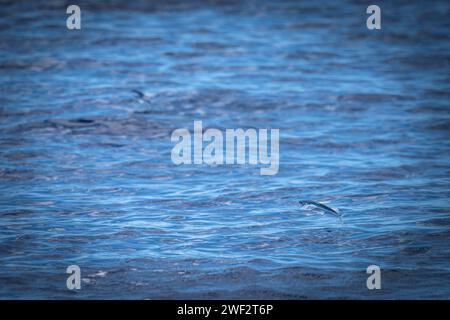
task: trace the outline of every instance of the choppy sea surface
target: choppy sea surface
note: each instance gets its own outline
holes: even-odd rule
[[[146,299],[165,298],[330,299],[450,299],[450,82],[450,39],[449,2],[378,1],[382,14],[382,30],[367,30],[367,1],[212,1],[208,2],[76,1],[81,8],[81,30],[66,30],[66,1],[2,1],[0,17],[0,299]],[[205,128],[280,128],[280,166],[278,175],[261,176],[258,167],[249,165],[177,166],[171,162],[171,132],[179,127],[193,130],[193,120],[202,120]],[[314,200],[339,209],[343,220],[300,206],[298,200]],[[66,269],[70,265],[81,266],[82,290],[68,290]],[[367,290],[368,265],[381,266],[381,290]]]

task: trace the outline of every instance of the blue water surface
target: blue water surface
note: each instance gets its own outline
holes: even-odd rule
[[[0,36],[0,299],[131,299],[180,298],[313,299],[317,298],[386,299],[450,299],[450,105],[450,26],[448,1],[376,1],[382,12],[382,30],[368,30],[366,25],[368,1],[77,1],[82,16],[81,30],[66,29],[66,1],[1,1]],[[277,175],[265,176],[253,165],[174,165],[171,160],[171,132],[179,127],[193,130],[193,120],[202,120],[204,128],[280,128],[280,167]],[[343,219],[299,206],[298,200],[314,200],[339,209]],[[82,290],[66,289],[66,267],[74,264],[81,267]],[[367,290],[368,265],[381,267],[382,290]]]

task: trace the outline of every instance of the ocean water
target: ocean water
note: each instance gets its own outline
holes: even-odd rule
[[[193,298],[216,299],[450,299],[450,82],[450,4],[446,1],[377,1],[382,13],[382,30],[366,29],[368,1],[210,1],[206,2],[188,1],[75,1],[81,8],[81,30],[66,30],[66,1],[2,1],[0,19],[0,299],[189,299]],[[277,175],[261,176],[256,165],[174,165],[171,160],[171,131],[181,127],[192,131],[194,120],[202,120],[205,128],[274,128],[280,130],[280,167]],[[343,219],[299,206],[298,200],[314,200],[339,209]],[[81,270],[81,290],[66,289],[66,267],[77,264]],[[381,290],[367,290],[368,265],[381,267]]]

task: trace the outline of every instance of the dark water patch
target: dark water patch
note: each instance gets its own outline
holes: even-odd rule
[[[336,100],[343,102],[347,102],[370,103],[374,103],[391,102],[409,100],[413,100],[413,97],[404,95],[388,94],[365,93],[361,93],[359,94],[347,94],[338,96]]]
[[[450,226],[450,218],[435,218],[424,221],[417,222],[420,224],[428,226]]]
[[[402,253],[409,255],[416,255],[425,254],[431,251],[432,249],[429,247],[408,247],[404,249],[403,248]]]
[[[0,215],[6,217],[10,217],[8,216],[14,217],[26,215],[31,215],[35,213],[35,211],[30,209],[20,209],[16,210],[11,210],[3,212],[0,213]]]
[[[445,119],[446,120],[439,120],[433,121],[433,123],[431,125],[427,126],[427,130],[436,131],[450,131],[450,118],[449,120]]]
[[[165,43],[165,39],[158,37],[122,37],[117,36],[113,37],[105,38],[97,40],[92,44],[102,46],[106,45],[110,45],[114,46],[119,45],[124,45],[143,46],[147,46],[151,45],[152,46]]]
[[[286,55],[285,58],[287,59],[291,59],[312,60],[316,60],[329,59],[337,57],[337,54],[327,52],[323,52],[317,51],[318,52],[308,51],[295,51],[297,52],[292,52]]]
[[[190,45],[193,47],[193,48],[203,50],[222,50],[234,48],[235,47],[228,44],[217,42],[195,42]]]

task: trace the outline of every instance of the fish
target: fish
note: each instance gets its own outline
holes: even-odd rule
[[[341,217],[342,215],[338,210],[334,209],[323,204],[315,201],[307,200],[301,200],[303,201],[299,201],[299,204],[303,206],[308,205],[312,205],[328,213],[330,213],[338,217]]]
[[[136,89],[132,90],[131,91],[139,96],[139,98],[144,99],[146,97],[145,93],[141,92],[143,91],[135,90]]]
[[[146,93],[142,91],[134,89],[130,91],[137,95],[141,102],[147,102],[147,103],[151,101],[151,97],[152,98],[157,94],[155,93]]]

